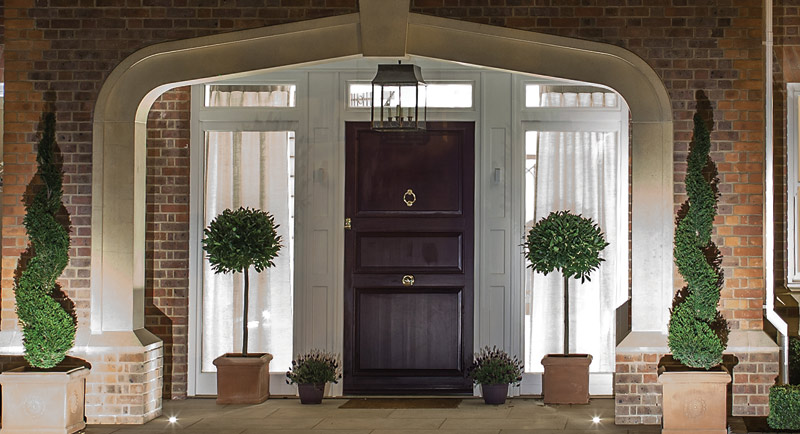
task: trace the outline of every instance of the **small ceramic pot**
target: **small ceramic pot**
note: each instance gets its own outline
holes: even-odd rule
[[[321,404],[324,395],[325,383],[318,383],[316,384],[298,384],[298,390],[301,404]]]
[[[491,385],[483,384],[481,385],[482,393],[485,404],[492,405],[499,405],[504,404],[508,393],[509,384],[495,384]]]

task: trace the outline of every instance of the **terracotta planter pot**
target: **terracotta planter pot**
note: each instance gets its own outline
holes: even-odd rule
[[[490,405],[501,405],[505,403],[508,392],[509,384],[495,384],[491,385],[485,384],[481,385],[482,394],[485,404]]]
[[[727,384],[731,382],[730,374],[722,368],[715,371],[669,371],[661,373],[658,380],[663,390],[663,401],[662,434],[727,434]]]
[[[321,404],[324,395],[325,387],[325,383],[319,383],[317,384],[298,384],[298,391],[300,399],[301,404]]]
[[[272,355],[268,353],[250,354],[246,357],[236,353],[229,353],[215,359],[213,363],[217,368],[217,404],[258,404],[269,398],[269,363],[272,359]]]
[[[541,359],[544,367],[543,384],[543,399],[545,404],[589,404],[589,366],[592,360],[592,356],[587,354],[550,354]]]
[[[23,367],[0,373],[0,385],[2,385],[2,434],[40,433],[45,434],[70,434],[84,429],[86,425],[84,416],[85,406],[85,380],[90,371],[84,366],[58,366],[52,370],[46,371]]]

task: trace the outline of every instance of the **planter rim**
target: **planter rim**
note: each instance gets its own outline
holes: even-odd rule
[[[690,367],[685,365],[677,360],[670,354],[666,354],[659,359],[657,371],[659,375],[668,372],[698,372],[702,373],[711,372],[724,372],[730,375],[739,362],[738,357],[730,354],[723,354],[722,363],[714,366],[709,369],[705,369],[701,367]]]
[[[35,383],[46,382],[51,383],[55,382],[66,383],[87,377],[90,373],[90,368],[83,366],[75,366],[71,367],[67,370],[41,371],[28,371],[26,366],[21,366],[8,371],[5,371],[0,374],[0,384],[21,383]]]
[[[726,384],[731,382],[731,378],[729,373],[725,371],[685,371],[679,372],[674,371],[670,372],[663,372],[658,377],[658,383],[719,383]]]
[[[240,354],[242,353],[227,353],[214,359],[213,363],[215,366],[226,365],[261,365],[270,362],[273,358],[272,354],[268,353],[252,353],[245,357]]]
[[[588,354],[549,354],[543,357],[541,362],[544,366],[556,364],[561,365],[590,365],[593,359],[592,355]]]

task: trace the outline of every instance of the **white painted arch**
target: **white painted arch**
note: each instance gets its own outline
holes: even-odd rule
[[[669,304],[673,292],[671,256],[673,196],[672,189],[673,128],[669,96],[655,72],[641,58],[617,46],[408,13],[409,0],[360,0],[360,13],[158,44],[143,49],[129,56],[112,72],[102,87],[95,107],[93,133],[92,277],[91,334],[138,331],[144,327],[145,147],[147,113],[155,98],[169,88],[285,67],[364,56],[395,57],[418,56],[465,63],[481,67],[602,84],[619,92],[629,104],[632,118],[632,276],[633,282],[632,331],[664,336]]]

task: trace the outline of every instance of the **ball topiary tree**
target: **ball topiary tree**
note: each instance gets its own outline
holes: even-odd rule
[[[673,357],[686,366],[709,369],[722,362],[722,355],[727,343],[727,325],[717,309],[724,278],[720,265],[723,257],[711,239],[712,225],[716,214],[718,196],[716,170],[709,157],[710,147],[710,133],[699,113],[694,115],[693,143],[687,158],[688,164],[685,182],[688,197],[678,212],[674,243],[674,258],[679,272],[686,282],[685,286],[676,294],[670,316],[668,341]]]
[[[281,247],[281,239],[276,230],[278,225],[274,223],[274,217],[269,213],[255,209],[241,207],[236,210],[227,209],[215,218],[204,231],[203,248],[215,273],[224,273],[239,272],[244,274],[243,338],[242,349],[242,355],[247,357],[248,332],[247,328],[248,318],[249,292],[249,283],[248,270],[252,266],[257,273],[274,266],[274,261]]]
[[[592,271],[596,270],[604,259],[598,255],[608,245],[601,230],[591,219],[576,215],[565,210],[553,212],[536,223],[529,231],[524,245],[525,255],[529,262],[529,267],[546,275],[554,270],[560,270],[563,276],[564,286],[564,353],[569,355],[569,278],[580,278],[582,282],[590,280],[589,276]]]
[[[23,221],[30,241],[30,258],[15,281],[16,310],[23,332],[24,357],[31,367],[47,369],[55,366],[62,361],[74,344],[76,329],[75,317],[54,298],[57,287],[56,280],[67,266],[70,241],[68,230],[56,218],[62,207],[62,185],[63,175],[56,161],[55,116],[52,112],[44,115],[44,131],[37,150],[38,170],[32,193],[26,201],[26,214]]]

